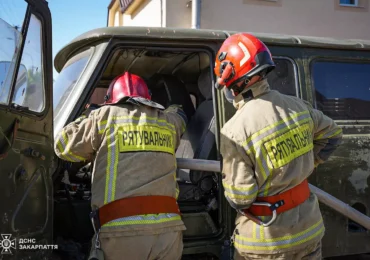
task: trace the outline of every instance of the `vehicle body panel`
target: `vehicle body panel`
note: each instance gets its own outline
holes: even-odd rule
[[[53,151],[52,69],[52,44],[51,15],[45,1],[27,0],[28,6],[22,29],[22,34],[19,54],[15,60],[15,69],[11,79],[10,98],[13,102],[0,104],[0,141],[1,153],[4,157],[0,162],[0,195],[2,199],[0,206],[0,214],[1,220],[0,234],[10,234],[12,239],[31,238],[36,240],[36,244],[51,244],[52,240],[53,200],[52,201],[53,188],[51,175],[54,171],[55,155]],[[41,46],[39,58],[42,66],[37,68],[27,67],[27,74],[22,80],[26,80],[26,85],[19,91],[26,97],[39,88],[44,95],[42,112],[32,111],[18,104],[24,104],[24,98],[19,99],[14,96],[19,94],[18,89],[14,88],[16,80],[20,80],[17,74],[19,65],[23,59],[24,53],[30,55],[34,59],[38,57],[25,51],[32,38],[32,34],[38,32],[40,28],[41,38],[32,43],[36,46]],[[32,256],[36,259],[40,259],[50,251],[45,250],[33,251],[21,250],[17,248],[11,248],[13,256],[17,258]],[[15,103],[13,97],[17,98]]]
[[[328,192],[334,196],[351,205],[355,202],[361,202],[369,209],[369,203],[368,199],[370,192],[366,182],[369,183],[369,152],[368,145],[369,131],[367,122],[355,125],[347,122],[338,122],[344,129],[345,139],[344,143],[334,154],[328,162],[321,166],[317,170],[310,178],[310,182]],[[166,48],[177,46],[184,48],[199,47],[211,47],[214,56],[225,38],[234,32],[228,32],[212,30],[189,30],[166,28],[120,28],[102,28],[91,31],[75,39],[58,53],[55,60],[55,67],[59,71],[70,57],[79,52],[80,48],[93,45],[102,42],[110,42],[107,50],[115,45],[140,46],[145,45]],[[308,101],[315,106],[315,98],[311,79],[310,62],[316,57],[330,57],[334,59],[356,58],[365,59],[370,58],[370,41],[354,40],[340,40],[324,38],[262,34],[255,34],[268,45],[274,57],[290,59],[295,65],[297,86],[296,96]],[[370,237],[368,231],[357,233],[348,231],[348,219],[321,204],[320,204],[327,229],[326,235],[324,239],[323,250],[324,256],[332,256],[365,253],[370,251]],[[218,130],[235,112],[234,106],[226,101],[221,92],[214,92],[214,103],[218,124]],[[226,237],[232,235],[235,213],[223,200],[225,223],[224,229]],[[211,240],[197,241],[185,241],[185,253],[194,254],[202,250],[202,245],[212,244]],[[85,89],[89,90],[93,87],[94,75],[90,79],[91,84],[87,84]],[[347,132],[355,128],[355,133]],[[362,184],[353,184],[358,180]],[[369,216],[369,210],[365,212]]]
[[[60,176],[62,163],[58,160],[57,166],[53,149],[53,138],[63,126],[77,117],[82,111],[107,66],[109,60],[116,49],[124,47],[146,48],[147,47],[168,50],[200,50],[208,53],[211,60],[210,65],[211,74],[216,53],[224,40],[230,35],[236,33],[217,30],[201,30],[170,28],[126,27],[111,27],[95,29],[76,38],[57,53],[54,65],[58,72],[62,72],[71,60],[84,51],[91,50],[85,65],[81,67],[80,76],[71,84],[70,93],[58,108],[59,114],[53,116],[53,107],[57,105],[53,101],[52,77],[51,18],[46,1],[27,0],[31,7],[26,16],[28,21],[32,12],[42,23],[42,45],[43,80],[45,88],[45,108],[42,113],[30,113],[22,107],[17,108],[11,105],[0,106],[1,128],[7,138],[12,138],[15,125],[19,120],[19,125],[12,149],[8,147],[6,138],[0,135],[0,145],[10,153],[0,163],[1,174],[0,181],[2,197],[5,198],[0,208],[2,222],[0,233],[10,233],[17,238],[32,237],[45,244],[52,244],[53,195],[52,174]],[[283,90],[308,101],[316,107],[315,83],[312,77],[312,65],[315,60],[322,59],[370,62],[370,41],[358,40],[341,40],[324,38],[256,33],[255,35],[267,44],[275,59],[285,65],[291,66],[290,74],[279,83]],[[333,155],[328,162],[319,167],[309,179],[311,183],[369,215],[370,152],[369,148],[370,120],[336,120],[344,129],[344,143]],[[323,256],[331,256],[370,253],[370,234],[334,211],[320,204],[327,230],[323,243]],[[212,237],[184,239],[184,255],[192,255],[210,253],[217,256],[227,254],[229,238],[233,232],[236,213],[225,200],[221,184],[219,196],[220,231]],[[220,129],[235,112],[234,106],[226,101],[222,93],[212,88],[214,112],[216,120],[216,143],[218,148]],[[44,160],[19,154],[18,151],[31,148],[45,156]],[[14,73],[12,82],[14,87],[18,73]],[[20,55],[16,62],[16,68],[21,62]],[[41,259],[36,251],[35,259]],[[54,96],[56,100],[62,97]],[[217,159],[221,158],[217,152]]]

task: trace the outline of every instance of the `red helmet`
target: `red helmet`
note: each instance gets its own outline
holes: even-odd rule
[[[270,52],[263,42],[258,39],[254,36],[246,33],[238,33],[240,34],[235,34],[226,39],[220,49],[216,57],[215,67],[214,71],[218,79],[217,78],[216,88],[221,88],[225,86],[229,89],[233,89],[236,94],[240,93],[245,87],[253,76],[260,75],[263,77],[276,67],[275,66]],[[244,81],[244,84],[238,87],[237,84]]]
[[[105,104],[116,104],[123,99],[128,98],[144,98],[151,101],[151,96],[150,96],[148,88],[144,80],[140,77],[136,75],[132,74],[128,72],[125,72],[114,79],[111,83],[108,89],[107,93],[105,97]]]

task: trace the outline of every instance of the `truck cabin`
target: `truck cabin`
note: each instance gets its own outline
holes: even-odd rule
[[[182,105],[189,119],[187,127],[175,157],[217,160],[221,158],[218,151],[220,127],[236,112],[233,106],[214,87],[215,80],[213,70],[214,57],[219,47],[230,32],[160,28],[151,28],[112,27],[97,29],[75,39],[58,53],[55,60],[55,67],[60,74],[54,86],[54,116],[55,134],[67,123],[77,118],[88,103],[102,104],[109,85],[114,78],[125,71],[138,75],[145,80],[151,92],[152,100],[166,107],[171,101]],[[221,246],[231,234],[236,212],[228,206],[224,198],[220,174],[216,173],[177,169],[177,180],[180,190],[178,201],[187,230],[184,233],[184,254],[193,255],[201,247],[212,241],[213,246],[203,248],[202,253],[207,254],[219,255]],[[334,59],[347,59],[351,56],[363,54],[370,60],[370,45],[354,42],[337,42],[324,39],[276,35],[255,34],[270,47],[277,68],[267,76],[272,89],[314,102],[310,68],[306,63],[316,57],[330,57]],[[72,239],[88,248],[93,232],[89,218],[90,206],[91,164],[61,162],[54,180],[55,186],[55,219],[54,232],[55,238]],[[65,170],[69,173],[69,181],[74,184],[67,189],[63,179]],[[331,210],[325,208],[326,221],[333,219]],[[335,255],[333,243],[329,243],[328,255]],[[311,180],[320,185],[323,181],[314,175]],[[329,162],[323,171],[332,176]],[[348,245],[347,253],[353,252],[357,246]],[[336,225],[343,223],[342,219],[334,217]],[[360,207],[367,212],[365,203],[360,203]],[[353,49],[357,52],[350,54],[345,49]],[[370,248],[366,247],[363,251],[368,252]]]

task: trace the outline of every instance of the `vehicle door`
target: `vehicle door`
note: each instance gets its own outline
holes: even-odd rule
[[[370,68],[370,49],[368,45],[366,50],[356,50],[320,49],[306,48],[304,57],[305,63],[309,65],[306,69],[307,82],[311,82],[307,89],[307,95],[312,96],[312,105],[334,120],[343,129],[343,142],[326,163],[320,165],[310,179],[311,183],[368,216],[370,209],[370,191],[369,187],[370,181],[370,151],[369,147],[370,141],[370,86],[369,82]],[[331,256],[357,254],[370,252],[370,237],[368,232],[364,227],[341,215],[325,205],[320,204],[326,227],[326,235],[323,240],[323,256]]]
[[[41,259],[46,250],[21,250],[19,242],[21,238],[31,239],[34,244],[52,244],[52,238],[52,163],[54,159],[53,145],[52,74],[52,52],[51,15],[46,1],[36,0],[2,0],[0,4],[0,221],[0,246],[1,254],[11,254],[15,257],[32,256],[36,259]]]

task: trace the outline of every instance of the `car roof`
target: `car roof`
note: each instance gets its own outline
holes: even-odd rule
[[[98,28],[87,32],[77,37],[59,51],[55,58],[55,69],[59,72],[67,61],[70,55],[82,46],[88,46],[98,41],[107,41],[113,38],[123,38],[128,39],[132,38],[141,39],[183,40],[192,41],[222,41],[231,35],[239,32],[236,31],[228,31],[204,29],[193,29],[161,27],[138,27],[118,26],[116,27],[108,27]],[[254,35],[264,42],[268,45],[274,45],[301,46],[324,48],[356,50],[370,50],[370,40],[354,39],[338,39],[326,37],[318,37],[291,35],[263,33],[246,32]]]

